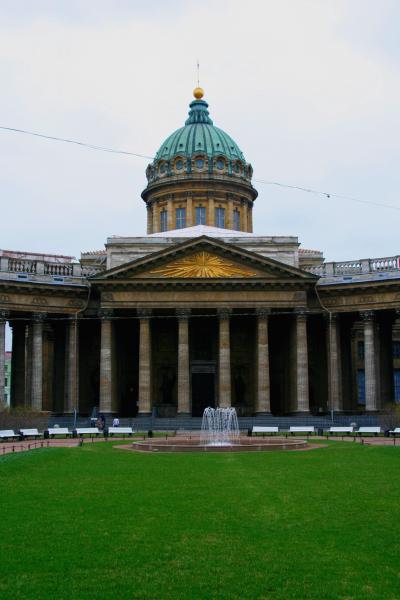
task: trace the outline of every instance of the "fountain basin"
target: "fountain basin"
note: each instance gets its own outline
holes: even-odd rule
[[[254,451],[258,452],[271,451],[296,450],[306,449],[308,445],[307,441],[303,439],[271,438],[239,438],[238,442],[233,444],[205,444],[200,441],[199,437],[191,437],[182,438],[151,439],[133,442],[131,449],[135,451],[144,452],[249,452]]]

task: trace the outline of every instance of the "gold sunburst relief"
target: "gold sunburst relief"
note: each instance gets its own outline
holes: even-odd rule
[[[218,278],[241,277],[254,277],[258,273],[247,270],[220,257],[203,251],[175,261],[169,264],[149,272],[152,274],[166,277],[199,278]]]

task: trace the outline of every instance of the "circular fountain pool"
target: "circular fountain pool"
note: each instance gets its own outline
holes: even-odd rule
[[[298,450],[307,448],[307,441],[303,439],[289,439],[276,437],[270,438],[239,437],[235,443],[229,444],[207,444],[202,442],[199,435],[183,436],[178,435],[167,439],[153,438],[141,441],[133,442],[131,448],[132,450],[144,452],[230,452],[269,451]]]

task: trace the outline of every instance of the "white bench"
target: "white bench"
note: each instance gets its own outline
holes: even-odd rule
[[[48,428],[47,433],[48,431],[49,436],[61,435],[66,436],[71,436],[72,434],[72,432],[67,428],[55,427],[57,428]]]
[[[23,439],[27,437],[35,437],[33,438],[41,437],[43,434],[39,432],[37,428],[29,428],[27,429],[20,429],[19,432]]]
[[[252,429],[252,434],[256,434],[260,433],[264,435],[270,433],[278,433],[279,431],[279,427],[277,426],[253,426]]]
[[[15,430],[0,430],[0,439],[4,439],[19,438],[20,436],[13,431]]]
[[[362,426],[364,427],[360,427],[354,432],[360,435],[367,434],[372,434],[377,435],[382,432],[381,431],[381,427],[372,426]]]
[[[125,438],[125,435],[132,435],[133,431],[132,427],[114,427],[112,426],[108,428],[108,434],[111,435],[115,435],[113,434],[119,435],[123,435]]]
[[[305,433],[308,435],[315,433],[315,427],[313,426],[290,426],[289,431],[289,433],[293,434],[296,433],[300,433],[304,434]]]
[[[327,431],[327,435],[334,434],[349,434],[353,433],[354,428],[352,427],[354,426],[331,426]]]
[[[100,434],[100,430],[96,427],[89,427],[85,428],[76,428],[75,431],[78,436],[87,435],[92,435],[90,436],[96,435],[96,436]]]
[[[395,429],[389,431],[389,435],[393,435],[395,437],[396,435],[400,435],[400,427],[398,427],[394,428]]]

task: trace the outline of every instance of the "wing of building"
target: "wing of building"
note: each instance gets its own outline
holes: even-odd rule
[[[207,406],[235,406],[240,416],[291,415],[320,415],[325,413],[376,414],[388,403],[400,400],[400,256],[326,264],[320,251],[301,249],[297,237],[262,236],[252,233],[253,209],[258,194],[252,184],[252,168],[233,139],[212,123],[202,91],[197,87],[185,125],[171,134],[161,145],[152,163],[146,168],[147,184],[142,196],[147,214],[147,234],[140,237],[108,237],[104,251],[82,253],[79,262],[71,257],[0,250],[0,401],[4,401],[4,331],[7,320],[13,329],[12,348],[11,406],[23,405],[64,415],[77,410],[80,415],[90,414],[95,406],[104,414],[165,418],[198,417]]]

